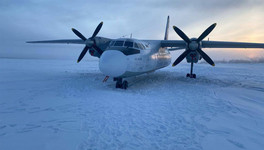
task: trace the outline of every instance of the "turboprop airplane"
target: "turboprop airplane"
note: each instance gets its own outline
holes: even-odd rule
[[[114,81],[116,81],[116,88],[128,89],[128,81],[123,81],[124,78],[135,76],[154,71],[168,66],[171,62],[171,58],[170,51],[186,49],[174,62],[171,66],[175,66],[178,64],[185,58],[191,65],[190,73],[188,73],[185,77],[196,78],[196,74],[193,73],[193,64],[196,63],[203,58],[208,63],[213,66],[215,66],[213,61],[201,48],[264,48],[264,43],[253,43],[235,42],[213,41],[203,41],[204,38],[209,35],[211,31],[216,27],[216,22],[209,27],[197,38],[189,38],[185,33],[175,26],[173,26],[174,31],[184,40],[168,40],[169,18],[168,15],[167,21],[164,40],[141,40],[130,38],[123,38],[113,39],[97,36],[104,22],[99,23],[92,36],[88,39],[81,34],[78,30],[72,28],[72,31],[81,39],[67,39],[59,40],[37,41],[31,41],[26,43],[50,43],[73,44],[81,44],[85,45],[77,61],[79,63],[89,50],[90,55],[99,58],[99,70],[108,77],[113,77]]]

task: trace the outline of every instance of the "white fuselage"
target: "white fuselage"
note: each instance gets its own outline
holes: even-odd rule
[[[104,52],[100,58],[99,65],[100,71],[104,74],[113,77],[117,77],[124,78],[138,75],[154,71],[161,68],[168,66],[171,62],[171,57],[169,51],[165,48],[161,48],[160,46],[160,42],[156,41],[145,41],[146,45],[147,45],[146,49],[142,50],[140,50],[140,53],[136,54],[128,55],[124,55],[120,50],[116,50],[112,47]]]

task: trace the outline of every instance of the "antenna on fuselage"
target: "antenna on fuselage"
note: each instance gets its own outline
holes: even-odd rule
[[[132,38],[132,34],[133,33],[121,36],[121,38],[124,38],[130,36],[130,38]]]

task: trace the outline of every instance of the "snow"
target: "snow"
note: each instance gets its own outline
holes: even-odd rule
[[[98,61],[83,61],[78,64],[74,61],[66,60],[5,59],[0,59],[0,150],[7,150],[30,149],[47,150],[62,149],[66,150],[109,149],[165,149],[192,150],[231,149],[235,150],[246,149],[262,150],[264,145],[264,64],[216,64],[216,67],[211,67],[207,64],[194,64],[194,71],[197,75],[197,79],[184,78],[190,68],[189,64],[180,64],[174,68],[168,67],[157,71],[153,73],[127,79],[129,86],[128,90],[115,89],[115,83],[110,78],[106,83],[102,82],[105,76],[99,72]]]

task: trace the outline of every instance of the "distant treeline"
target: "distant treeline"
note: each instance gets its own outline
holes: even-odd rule
[[[226,60],[217,60],[213,62],[218,63],[264,63],[264,58],[260,58],[256,59],[248,59],[250,60],[240,59]],[[203,59],[200,63],[206,63]]]

